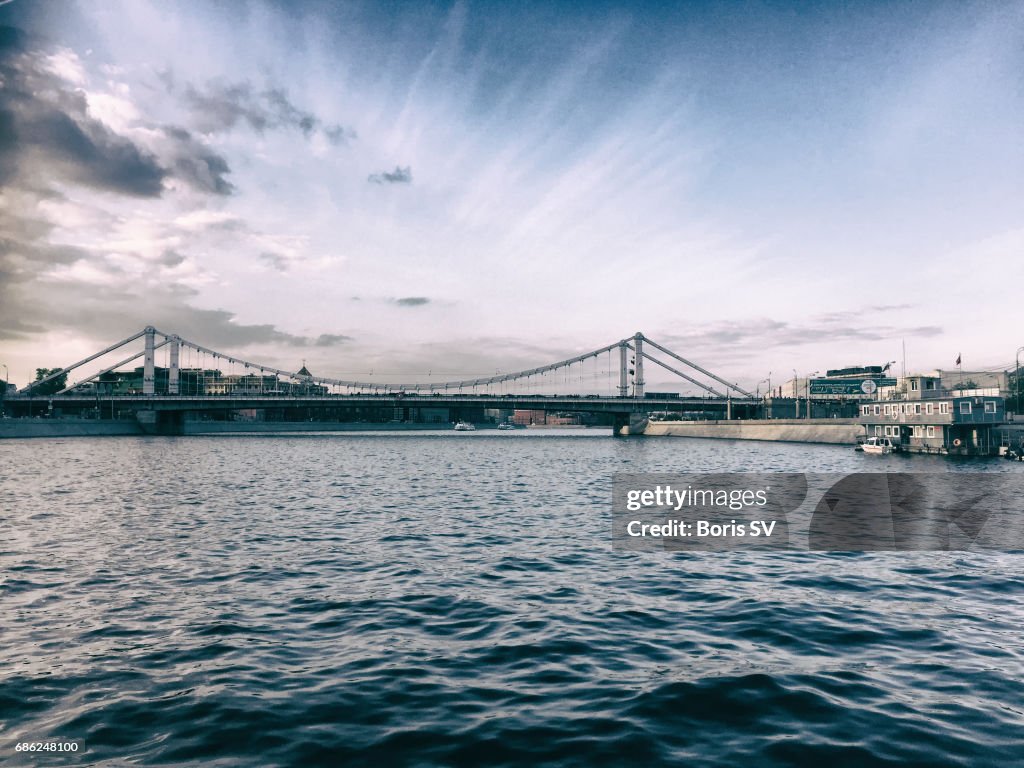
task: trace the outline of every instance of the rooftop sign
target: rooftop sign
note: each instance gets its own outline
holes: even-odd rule
[[[811,379],[809,389],[811,395],[871,395],[880,387],[896,386],[896,378],[886,378],[877,377],[873,378],[821,379]]]

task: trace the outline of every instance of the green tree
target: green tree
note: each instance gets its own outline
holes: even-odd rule
[[[30,393],[39,396],[45,396],[54,394],[60,391],[66,387],[67,377],[67,372],[61,373],[63,369],[59,368],[50,369],[44,368],[36,368],[36,382],[40,381],[53,374],[61,374],[40,385],[31,387]]]

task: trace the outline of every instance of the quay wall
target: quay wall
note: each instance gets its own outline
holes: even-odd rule
[[[450,424],[399,423],[304,422],[188,421],[184,421],[183,435],[302,432],[413,431],[451,429]],[[137,420],[107,420],[64,418],[49,419],[33,418],[16,418],[12,419],[0,419],[0,439],[90,436],[138,436],[148,434]],[[477,425],[477,430],[485,430],[495,425]]]
[[[0,419],[0,439],[13,438],[40,438],[55,437],[144,435],[143,429],[136,420],[126,420],[108,421],[92,419],[68,419],[17,418],[15,419]]]
[[[854,445],[864,433],[864,427],[855,419],[796,419],[664,422],[652,421],[647,424],[642,433],[646,436],[662,436],[770,441]]]
[[[357,431],[405,431],[451,429],[451,424],[403,423],[366,423],[344,422],[280,422],[208,421],[184,421],[184,435],[292,432],[320,432],[337,431],[342,432]]]

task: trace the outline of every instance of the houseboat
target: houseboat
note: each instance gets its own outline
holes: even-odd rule
[[[865,429],[865,438],[889,438],[902,452],[982,456],[998,455],[1000,441],[998,427],[1007,423],[1005,401],[998,389],[954,390],[943,389],[939,377],[912,376],[904,379],[901,388],[878,389],[879,399],[861,405],[860,420]]]

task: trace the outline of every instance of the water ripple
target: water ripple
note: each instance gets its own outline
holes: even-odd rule
[[[279,766],[352,765],[607,765],[672,763],[696,766],[1010,765],[1024,761],[1024,642],[1024,560],[1019,556],[960,553],[849,554],[635,554],[610,549],[610,475],[617,471],[741,470],[753,466],[783,470],[852,471],[864,460],[847,449],[696,441],[613,440],[589,436],[420,436],[258,436],[249,437],[35,441],[0,443],[2,637],[0,659],[0,728],[6,740],[82,739],[89,752],[60,764]],[[930,472],[957,467],[920,456]]]

